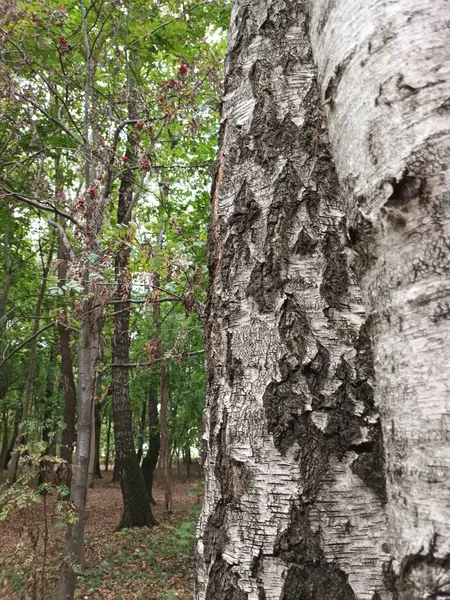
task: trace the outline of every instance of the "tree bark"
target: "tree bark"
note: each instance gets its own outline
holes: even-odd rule
[[[149,392],[149,445],[147,453],[142,462],[142,469],[149,499],[152,504],[156,504],[153,495],[153,483],[155,470],[158,462],[160,446],[160,431],[159,426],[157,392],[156,386],[152,383]]]
[[[389,536],[398,598],[412,600],[450,596],[450,396],[449,389],[450,290],[449,261],[450,240],[449,175],[450,143],[449,116],[450,78],[449,70],[450,6],[446,0],[385,2],[381,0],[360,3],[350,0],[312,0],[311,37],[321,83],[322,98],[326,103],[333,151],[347,203],[349,250],[362,288],[364,301],[371,316],[378,396],[386,445]]]
[[[129,363],[130,339],[129,331],[130,315],[130,303],[132,279],[129,270],[129,265],[131,250],[128,237],[132,229],[130,228],[125,239],[120,241],[115,260],[115,268],[117,288],[117,303],[115,307],[113,347],[112,353],[113,369],[112,404],[113,408],[115,439],[115,450],[118,463],[123,502],[123,514],[118,528],[151,526],[155,523],[142,471],[135,451],[129,390],[129,369],[118,365]],[[132,135],[129,135],[126,155],[129,168],[122,176],[120,186],[117,219],[118,223],[126,226],[130,225],[134,201],[133,194],[136,179],[135,170],[131,168],[137,164],[136,148]],[[131,97],[129,103],[129,117],[134,118],[134,106]]]
[[[356,600],[389,599],[384,580],[385,490],[381,431],[373,400],[371,351],[367,324],[358,288],[347,268],[342,240],[345,229],[342,200],[329,150],[308,35],[306,3],[281,0],[235,0],[232,13],[220,145],[213,190],[209,245],[210,288],[206,332],[208,371],[209,378],[204,438],[207,447],[205,500],[198,528],[197,600]]]

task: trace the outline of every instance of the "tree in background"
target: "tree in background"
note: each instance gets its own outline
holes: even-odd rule
[[[2,26],[1,95],[3,120],[1,126],[0,203],[5,212],[2,251],[4,262],[1,367],[12,373],[26,364],[29,345],[35,343],[37,364],[30,382],[30,410],[25,428],[29,447],[42,437],[61,448],[68,463],[72,460],[75,418],[74,403],[77,399],[76,442],[71,497],[78,516],[69,527],[58,597],[72,598],[76,581],[74,565],[83,563],[83,544],[88,472],[93,471],[93,448],[103,449],[100,413],[111,412],[108,388],[117,389],[114,372],[125,373],[123,403],[128,417],[121,424],[133,464],[137,465],[134,423],[141,414],[143,398],[152,398],[150,432],[155,441],[160,399],[151,390],[145,371],[154,371],[166,362],[172,373],[188,364],[198,380],[195,398],[201,405],[203,376],[201,324],[197,322],[192,336],[185,325],[202,314],[206,283],[204,260],[207,189],[214,149],[223,32],[228,10],[218,2],[194,4],[131,2],[128,14],[119,2],[19,2]],[[7,381],[2,396],[2,460],[4,464],[18,435],[25,381],[19,376],[16,390]],[[51,265],[38,331],[34,325],[35,304],[43,279],[38,273],[35,252],[44,239],[59,239],[58,255]],[[167,426],[165,456],[171,457],[171,446],[180,447],[188,439],[172,421],[170,379],[164,393]],[[196,446],[201,406],[192,413],[189,442]],[[56,343],[62,376],[51,386],[55,371],[50,367]],[[133,491],[134,500],[151,487],[151,469],[145,486]],[[171,191],[158,210],[160,187]],[[110,344],[115,320],[117,333],[114,354]],[[128,89],[136,99],[136,105],[130,113]],[[126,342],[117,368],[117,352],[124,338]],[[20,255],[20,268],[15,276],[15,254]],[[159,325],[154,322],[154,307],[159,307]],[[134,516],[121,525],[137,524]],[[70,471],[59,474],[67,482]],[[169,325],[178,331],[165,332]],[[122,452],[116,439],[115,451]],[[52,423],[51,431],[42,423]]]

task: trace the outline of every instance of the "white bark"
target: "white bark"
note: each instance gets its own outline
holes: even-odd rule
[[[380,403],[387,455],[389,536],[400,599],[450,598],[450,270],[449,266],[450,244],[449,175],[450,153],[450,3],[446,0],[311,0],[311,36],[328,115],[330,134],[339,178],[347,193],[349,230],[355,269],[361,281],[365,303],[373,318],[373,330],[378,399]]]
[[[206,495],[198,530],[197,600],[367,600],[388,598],[381,568],[387,556],[382,546],[385,525],[381,438],[371,392],[371,352],[367,346],[363,311],[358,291],[348,275],[341,240],[343,209],[327,144],[324,119],[321,114],[303,3],[280,0],[235,0],[233,9],[227,63],[221,142],[212,201],[210,240],[210,293],[207,332],[209,385],[204,436],[206,447]]]

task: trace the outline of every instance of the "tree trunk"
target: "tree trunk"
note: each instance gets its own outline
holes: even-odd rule
[[[6,460],[9,446],[9,431],[8,412],[5,408],[2,413],[2,445],[0,453],[0,473],[4,470],[6,464]]]
[[[63,321],[58,324],[59,344],[61,359],[61,371],[64,393],[64,411],[63,415],[64,427],[61,437],[61,441],[60,456],[66,463],[59,466],[58,471],[59,480],[70,488],[73,449],[75,441],[76,395],[76,389],[74,376],[72,355],[70,345],[70,333],[67,327],[67,311],[65,307],[62,312],[63,316]],[[61,287],[66,283],[68,268],[68,257],[61,234],[60,234],[58,253],[58,286]],[[62,222],[61,226],[65,226]]]
[[[142,469],[149,499],[152,504],[156,504],[153,495],[153,483],[155,470],[158,462],[160,446],[160,436],[158,412],[157,391],[156,386],[152,384],[149,393],[149,445],[147,453],[142,463]]]
[[[4,459],[4,465],[3,469],[7,468],[12,455],[13,449],[14,449],[17,437],[18,437],[22,411],[19,409],[15,412],[13,430],[11,440],[7,449],[6,455]]]
[[[161,391],[160,424],[160,436],[159,459],[161,477],[164,490],[165,506],[166,511],[171,511],[172,492],[171,487],[171,467],[170,444],[167,420],[168,398],[168,390],[167,371],[164,356],[164,350],[162,328],[162,323],[160,315],[160,306],[158,302],[155,302],[153,315],[156,331],[156,335],[158,346],[157,354],[160,361]],[[159,213],[159,223],[156,244],[157,249],[162,250],[164,234],[164,205],[167,205],[168,195],[168,187],[165,182],[160,185],[160,200],[158,209]],[[155,272],[154,277],[154,285],[156,290],[160,284],[160,278],[159,273]]]
[[[168,385],[166,365],[164,360],[163,360],[160,367],[161,371],[161,398],[160,421],[160,456],[162,475],[162,481],[164,489],[165,508],[169,513],[171,510],[172,499],[171,478],[171,469],[170,442],[167,423],[168,393]]]
[[[96,380],[93,387],[93,399],[91,411],[91,431],[90,448],[88,470],[87,486],[90,488],[94,487],[95,453],[96,451],[96,431],[95,422],[96,400]]]
[[[138,448],[137,455],[139,464],[141,464],[143,453],[143,448],[144,438],[146,423],[147,405],[145,399],[142,404],[141,411],[141,416],[139,433],[138,440]]]
[[[130,315],[131,277],[129,271],[129,265],[131,250],[129,237],[132,233],[131,227],[125,239],[120,241],[115,260],[115,270],[117,286],[114,323],[114,332],[112,356],[113,368],[112,404],[113,408],[115,439],[115,449],[119,467],[119,474],[123,500],[123,515],[118,528],[151,526],[155,523],[143,476],[135,449],[132,424],[132,415],[129,392],[129,369],[119,365],[129,363],[130,338],[129,331]],[[117,219],[118,223],[126,226],[130,225],[134,201],[133,194],[136,176],[133,168],[137,163],[135,143],[131,134],[128,138],[126,155],[129,168],[122,176],[120,186]],[[134,108],[131,98],[129,104],[129,117],[134,118]]]
[[[43,417],[42,440],[46,444],[42,455],[56,456],[56,443],[54,434],[55,426],[53,399],[55,385],[55,375],[54,366],[56,353],[54,343],[49,348],[49,358],[46,377],[46,388],[45,392]],[[53,461],[41,460],[39,474],[39,484],[45,483],[52,473],[54,464]]]
[[[120,474],[119,463],[117,454],[116,452],[114,459],[113,473],[112,482],[120,482]]]
[[[379,0],[363,3],[347,0],[336,0],[330,10],[328,1],[313,0],[311,34],[324,99],[327,105],[331,141],[340,179],[347,196],[348,230],[350,250],[368,311],[372,316],[372,331],[379,402],[386,445],[389,537],[399,600],[450,597],[450,398],[449,389],[450,289],[449,264],[450,235],[449,174],[450,146],[449,119],[450,76],[448,66],[450,39],[450,5],[446,0],[420,1],[400,0],[388,3]]]
[[[186,478],[188,482],[190,478],[191,454],[190,447],[189,445],[186,446],[185,454],[186,474]]]
[[[102,478],[100,462],[101,442],[101,429],[102,423],[101,408],[101,404],[95,403],[95,449],[94,472],[94,477],[98,479]]]
[[[108,472],[109,468],[110,450],[111,428],[112,422],[112,418],[110,414],[108,414],[108,420],[107,435],[106,442],[105,463],[105,472]]]
[[[43,419],[44,423],[42,431],[42,440],[47,446],[46,452],[54,455],[55,447],[55,439],[50,434],[55,431],[54,417],[53,394],[54,396],[55,379],[54,364],[56,353],[54,344],[52,344],[49,350],[49,362],[46,379],[46,387],[44,409]]]
[[[92,412],[93,395],[95,375],[95,366],[98,355],[99,337],[97,297],[90,294],[89,272],[87,270],[84,274],[85,290],[85,295],[78,353],[78,420],[76,444],[76,452],[70,491],[70,499],[76,510],[77,519],[75,523],[68,524],[64,560],[61,568],[57,591],[57,600],[72,600],[75,589],[77,576],[75,566],[84,567],[84,537],[87,491],[87,481],[91,444]]]
[[[53,258],[54,244],[54,240],[52,236],[49,252],[45,264],[41,254],[42,264],[42,279],[36,306],[34,322],[32,332],[33,337],[30,343],[30,354],[24,402],[22,412],[21,424],[19,428],[19,435],[16,441],[18,446],[23,444],[27,441],[23,430],[28,419],[30,406],[34,388],[37,359],[37,346],[38,340],[36,335],[40,327],[40,319],[46,291],[48,276]],[[8,473],[8,479],[10,483],[14,483],[17,476],[20,454],[19,448],[15,448],[12,453]]]
[[[78,380],[77,409],[78,414],[76,452],[70,491],[70,499],[74,507],[77,519],[67,527],[63,562],[60,568],[55,600],[73,600],[75,592],[78,570],[84,566],[84,540],[87,488],[87,480],[92,429],[92,408],[95,377],[95,368],[99,355],[101,326],[104,313],[100,283],[91,277],[92,268],[88,261],[84,261],[82,276],[83,286],[83,302],[78,351]],[[86,226],[84,234],[84,251],[92,253],[98,249],[97,238],[102,228],[103,216],[107,196],[90,197],[88,193],[93,177],[91,138],[91,100],[93,96],[93,87],[94,67],[89,39],[85,7],[82,1],[81,6],[83,35],[85,50],[85,64],[86,76],[84,100],[84,137],[86,216]]]
[[[347,268],[342,240],[345,229],[342,199],[328,147],[325,121],[322,114],[309,41],[305,3],[280,0],[235,0],[229,41],[220,146],[213,188],[209,246],[210,286],[206,332],[209,381],[204,436],[207,448],[205,500],[198,528],[197,600],[356,600],[389,599],[383,577],[385,520],[382,437],[372,391],[372,358],[361,296]]]

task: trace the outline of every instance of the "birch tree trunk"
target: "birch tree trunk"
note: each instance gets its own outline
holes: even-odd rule
[[[371,352],[360,294],[348,270],[342,241],[345,225],[337,178],[328,149],[326,124],[321,111],[307,28],[306,3],[281,0],[235,0],[233,9],[227,61],[220,148],[213,191],[209,246],[210,290],[206,336],[209,379],[204,438],[207,450],[205,499],[198,529],[197,600],[368,600],[390,598],[383,579],[385,518],[385,490],[381,431],[373,400]]]
[[[377,391],[386,443],[389,541],[395,559],[393,565],[399,599],[450,598],[450,355],[449,351],[450,329],[450,211],[449,202],[450,180],[450,3],[444,0],[399,0],[395,2],[372,0],[362,3],[349,0],[312,0],[311,35],[327,110],[334,155],[340,180],[346,191],[350,246],[365,302],[372,319]]]

